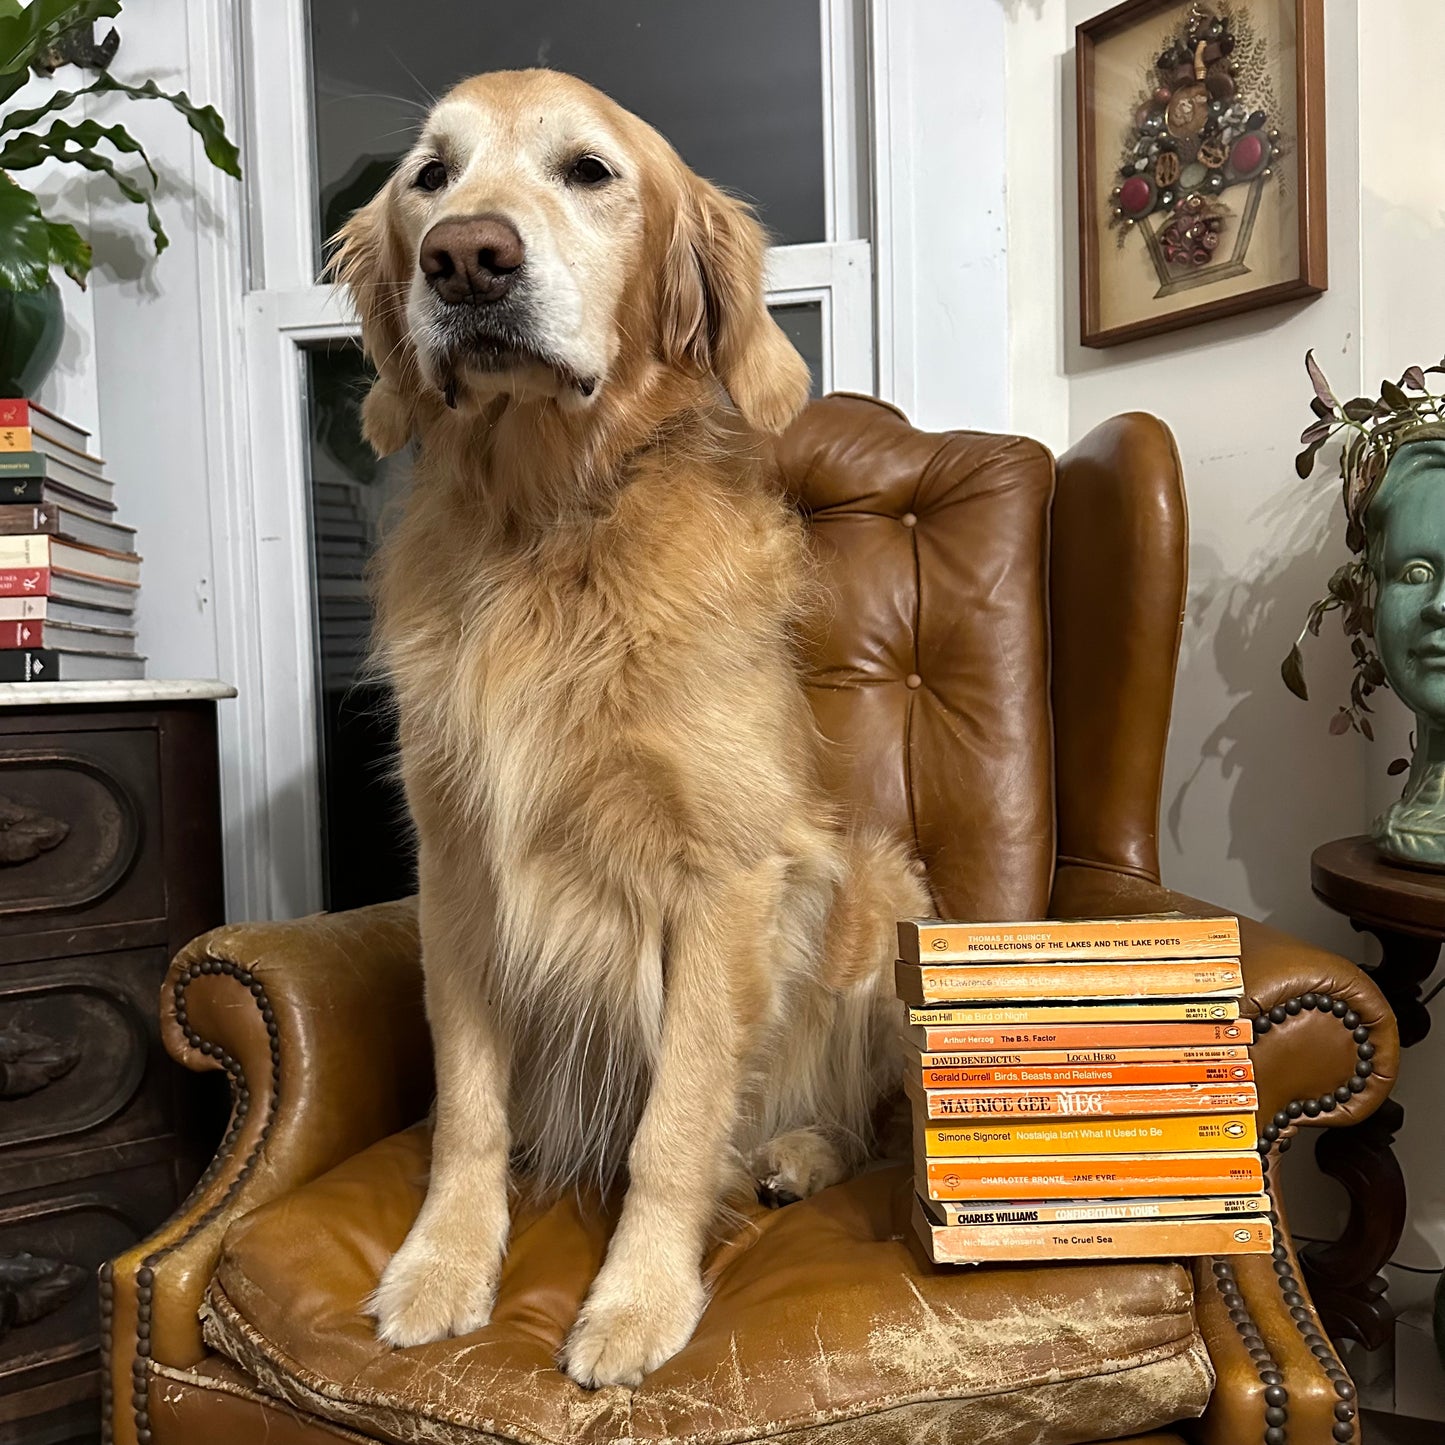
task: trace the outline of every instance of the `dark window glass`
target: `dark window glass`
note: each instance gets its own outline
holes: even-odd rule
[[[322,240],[372,195],[409,144],[429,101],[462,78],[481,71],[542,66],[577,74],[658,127],[695,171],[752,200],[779,243],[815,242],[825,237],[821,19],[816,0],[545,0],[517,6],[492,0],[310,0],[310,19],[318,215]]]
[[[325,907],[340,910],[407,895],[414,890],[414,855],[401,787],[394,775],[395,731],[388,688],[364,675],[372,614],[362,571],[375,546],[383,514],[404,488],[411,464],[405,455],[378,460],[360,435],[360,406],[370,379],[358,345],[338,342],[307,349],[307,387],[311,518],[319,698]]]
[[[773,316],[808,365],[812,382],[812,395],[817,398],[821,393],[823,350],[822,311],[821,302],[805,302],[775,306],[770,310]]]

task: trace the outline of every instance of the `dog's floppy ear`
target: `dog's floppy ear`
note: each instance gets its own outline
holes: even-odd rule
[[[678,212],[662,274],[662,340],[664,357],[678,364],[715,373],[746,420],[761,431],[782,432],[809,399],[809,375],[805,363],[770,315],[765,302],[763,272],[766,247],[765,234],[749,208],[698,177],[687,176],[688,198]]]
[[[327,278],[348,289],[362,325],[362,346],[378,375],[362,407],[363,433],[377,455],[385,456],[402,448],[413,434],[415,393],[406,379],[415,373],[404,328],[407,281],[404,255],[387,222],[390,189],[387,185],[365,206],[356,211],[332,240],[334,248],[325,268]]]

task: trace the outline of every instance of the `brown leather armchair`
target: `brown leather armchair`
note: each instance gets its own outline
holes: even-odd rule
[[[212,1166],[179,1216],[103,1272],[108,1427],[115,1442],[511,1441],[798,1442],[1174,1442],[1180,1429],[1212,1445],[1314,1445],[1358,1439],[1352,1388],[1318,1323],[1284,1227],[1275,1256],[935,1272],[907,1245],[908,1170],[885,1167],[781,1211],[758,1210],[711,1254],[712,1301],[692,1343],[636,1390],[579,1391],[552,1360],[605,1248],[609,1214],[601,1203],[566,1199],[543,1212],[520,1209],[493,1324],[473,1337],[402,1352],[380,1347],[359,1307],[420,1206],[427,1160],[430,1071],[413,909],[401,903],[289,923],[224,928],[194,943],[175,960],[162,1001],[167,1048],[189,1068],[227,1072],[235,1100],[231,1126]],[[821,728],[837,745],[838,784],[916,841],[944,916],[997,918],[1162,911],[1182,901],[1159,884],[1156,838],[1165,744],[1184,599],[1186,516],[1178,459],[1166,427],[1145,414],[1111,420],[1057,462],[1029,440],[972,433],[922,434],[882,403],[841,395],[814,404],[783,441],[785,477],[812,522],[838,603],[827,636],[817,639],[812,691]],[[1271,1169],[1300,1126],[1357,1123],[1387,1097],[1399,1057],[1394,1020],[1375,986],[1351,963],[1254,924],[1244,925],[1248,1011],[1260,1020],[1261,1123]]]

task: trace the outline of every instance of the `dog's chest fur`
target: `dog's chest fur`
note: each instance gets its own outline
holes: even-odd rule
[[[686,498],[656,473],[637,479],[606,513],[519,541],[449,499],[419,494],[384,554],[379,641],[398,693],[407,781],[416,812],[475,850],[478,882],[494,891],[495,933],[490,994],[514,1043],[513,1126],[532,1173],[553,1184],[589,1171],[605,1179],[624,1156],[661,1040],[666,899],[684,872],[730,867],[778,848],[772,832],[798,782],[787,735],[802,704],[787,644],[787,588],[779,586],[778,565],[798,544],[796,525],[772,495],[692,485]]]

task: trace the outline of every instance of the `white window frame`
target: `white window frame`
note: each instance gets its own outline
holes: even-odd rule
[[[239,697],[230,715],[225,805],[240,825],[228,826],[228,907],[243,917],[290,917],[318,909],[322,901],[322,817],[318,666],[313,633],[314,583],[310,554],[304,370],[306,345],[358,335],[351,309],[334,288],[317,282],[306,0],[239,0],[249,166],[244,271],[248,283],[237,315],[244,386],[244,415],[250,419],[243,462],[228,469],[244,495],[228,503],[236,521],[216,541],[218,570],[233,581],[222,603]],[[822,316],[823,390],[876,391],[881,368],[876,339],[888,330],[888,298],[875,294],[874,257],[888,219],[873,180],[879,125],[875,92],[889,0],[819,0],[823,51],[826,240],[772,248],[766,285],[771,305],[818,303]]]

